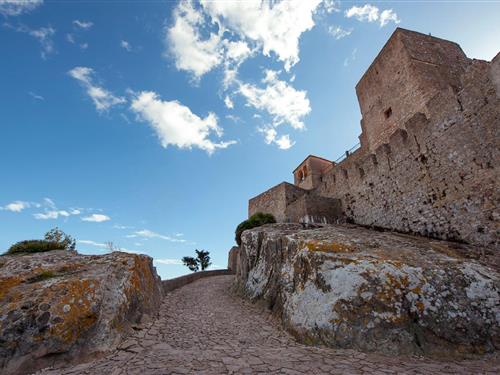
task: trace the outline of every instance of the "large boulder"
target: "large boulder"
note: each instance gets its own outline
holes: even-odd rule
[[[352,225],[329,225],[308,229],[296,224],[273,224],[246,231],[242,235],[238,283],[245,295],[254,300],[264,301],[281,317],[284,324],[298,339],[306,343],[321,343],[329,346],[395,354],[413,354],[439,356],[464,356],[494,351],[500,347],[500,281],[497,263],[499,253],[460,244],[386,232],[375,231]]]
[[[149,256],[117,252],[99,256],[80,255],[72,251],[57,250],[43,253],[0,257],[0,374],[22,374],[54,364],[83,361],[87,358],[96,356],[116,347],[122,337],[132,330],[134,326],[155,317],[159,310],[162,295],[161,282]]]

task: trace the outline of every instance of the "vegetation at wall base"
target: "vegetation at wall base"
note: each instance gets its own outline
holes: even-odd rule
[[[238,245],[241,246],[241,234],[246,230],[261,226],[267,224],[276,223],[276,220],[272,214],[263,213],[259,212],[253,215],[248,219],[240,223],[237,227],[235,233],[235,239]]]

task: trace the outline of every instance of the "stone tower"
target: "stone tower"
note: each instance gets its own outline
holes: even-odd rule
[[[460,77],[470,62],[458,44],[445,40],[416,32],[398,28],[390,38],[356,86],[356,91],[362,115],[361,125],[362,131],[360,139],[362,149],[372,152],[380,145],[387,142],[388,138],[408,119],[418,112],[424,113],[430,118],[430,114],[426,107],[427,102],[438,93],[447,90],[453,90],[456,94],[461,88]]]
[[[334,163],[332,161],[319,157],[313,155],[309,155],[293,172],[294,178],[294,184],[299,187],[305,189],[312,189],[317,187],[320,183],[322,181],[322,177],[325,172],[333,167]]]

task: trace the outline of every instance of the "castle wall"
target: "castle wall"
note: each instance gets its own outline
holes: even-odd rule
[[[343,220],[343,215],[341,203],[339,199],[318,196],[288,183],[284,182],[249,200],[249,216],[258,212],[269,213],[273,215],[277,221],[282,223],[287,222],[326,223],[337,223]]]
[[[273,215],[278,222],[288,222],[289,220],[286,214],[286,209],[288,205],[307,192],[307,191],[286,182],[280,184],[249,200],[248,213],[249,217],[258,212],[269,213]]]
[[[288,222],[299,223],[313,223],[332,224],[345,221],[343,215],[341,202],[339,199],[323,197],[312,194],[304,194],[286,207],[285,214],[287,218]]]
[[[500,171],[498,163],[500,159],[500,84],[500,56],[496,56],[491,65],[483,61],[473,61],[460,82],[461,91],[450,85],[437,92],[426,104],[425,113],[417,112],[403,122],[387,141],[374,149],[372,153],[352,155],[326,173],[320,186],[312,192],[322,196],[341,199],[345,216],[357,223],[447,239],[460,240],[476,244],[498,247],[500,212],[498,208],[500,197],[498,186]]]

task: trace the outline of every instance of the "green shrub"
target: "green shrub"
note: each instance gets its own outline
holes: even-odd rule
[[[44,240],[27,240],[18,242],[10,247],[5,254],[21,254],[43,252],[55,250],[75,250],[76,241],[72,237],[64,233],[63,231],[56,227],[45,234]]]
[[[6,253],[12,255],[12,254],[29,253],[45,252],[55,250],[66,250],[63,244],[51,241],[43,240],[26,240],[18,242],[10,247]]]
[[[200,269],[203,271],[211,265],[210,259],[209,252],[204,250],[196,250],[196,258],[191,257],[187,256],[183,257],[182,260],[183,264],[188,267],[191,271],[196,272]]]
[[[235,233],[235,239],[238,245],[241,246],[241,235],[243,231],[264,225],[264,224],[277,223],[273,215],[259,212],[253,215],[248,219],[240,223],[237,227]]]

